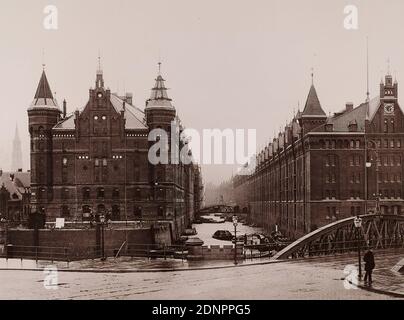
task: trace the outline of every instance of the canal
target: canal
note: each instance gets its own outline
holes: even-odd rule
[[[204,243],[204,245],[232,245],[231,241],[220,240],[212,238],[213,234],[218,230],[229,230],[234,236],[234,227],[232,222],[227,221],[223,223],[211,223],[193,224],[193,227],[196,229],[197,233],[196,237],[200,238]],[[237,236],[246,234],[257,233],[262,233],[262,228],[256,227],[252,227],[238,223],[237,228]],[[208,218],[212,218],[217,221],[222,219],[213,215],[215,214],[211,214],[201,217]]]

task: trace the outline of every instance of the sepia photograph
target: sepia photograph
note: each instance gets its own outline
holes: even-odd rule
[[[133,302],[151,318],[250,317],[266,306],[254,304],[258,301],[301,300],[307,301],[366,300],[395,301],[404,299],[404,117],[400,87],[404,83],[403,0],[357,0],[153,0],[0,0],[0,90],[2,94],[0,142],[0,300],[123,300]]]

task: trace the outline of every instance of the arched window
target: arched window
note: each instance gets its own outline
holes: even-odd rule
[[[90,188],[86,187],[82,189],[83,200],[89,200],[90,198]]]
[[[120,194],[119,189],[120,188],[115,188],[113,189],[112,198],[115,199],[119,199]]]
[[[97,198],[100,199],[105,197],[105,192],[104,188],[97,188]]]
[[[158,215],[159,217],[163,217],[164,215],[164,208],[161,206],[159,206],[158,209]]]

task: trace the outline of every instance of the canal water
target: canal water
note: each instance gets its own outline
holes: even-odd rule
[[[204,243],[204,245],[232,245],[231,241],[220,240],[212,238],[213,234],[218,230],[229,230],[234,236],[234,227],[232,222],[227,222],[222,223],[213,223],[193,224],[193,227],[196,229],[197,233],[196,237],[200,238]],[[237,228],[237,236],[246,234],[257,233],[262,233],[262,228],[256,227],[252,227],[238,223]],[[214,216],[214,214],[203,216],[201,217],[208,218],[212,218],[217,221],[222,219],[222,218]]]

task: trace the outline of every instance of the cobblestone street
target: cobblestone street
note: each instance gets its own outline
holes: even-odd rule
[[[344,268],[350,264],[355,264],[354,256],[341,256],[309,260],[287,262],[220,269],[159,272],[113,273],[58,272],[58,289],[44,289],[44,282],[45,274],[40,271],[22,271],[4,270],[0,272],[1,289],[0,294],[0,299],[247,299],[303,299],[393,299],[388,296],[356,288],[346,289],[344,285]],[[389,273],[385,271],[388,265],[394,265],[401,258],[393,253],[376,254],[379,266],[375,271],[375,287],[385,280]]]

